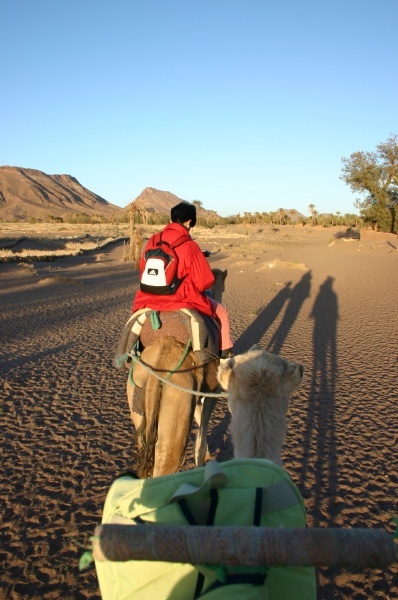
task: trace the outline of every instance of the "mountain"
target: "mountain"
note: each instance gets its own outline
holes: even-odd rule
[[[183,200],[170,192],[157,190],[156,188],[146,187],[134,201],[140,206],[146,209],[150,213],[170,214],[170,209],[176,205],[183,201]],[[218,218],[218,214],[212,210],[207,210],[201,207],[197,210],[199,214],[199,217],[203,217],[207,220],[210,220]]]
[[[91,217],[103,217],[108,220],[121,218],[128,212],[128,207],[122,208],[111,203],[81,185],[73,176],[64,174],[58,175],[50,175],[35,169],[18,167],[2,166],[0,170],[0,220],[9,221],[15,220],[26,221],[32,218],[47,220],[55,218],[66,219],[74,214],[85,214]],[[171,193],[148,187],[136,198],[136,202],[149,213],[170,214],[170,209],[183,200]],[[199,216],[210,220],[218,217],[217,212],[200,208]]]
[[[90,191],[79,183],[76,178],[66,174],[56,175],[48,175],[38,170],[18,167],[1,166],[0,171],[0,220],[18,220],[25,221],[31,218],[48,220],[49,217],[64,218],[73,214],[83,213],[92,217],[101,216],[107,219],[120,216],[124,213],[124,209],[110,203],[105,199]]]
[[[303,214],[298,211],[294,209],[288,209],[284,210],[285,215],[286,213],[293,223],[300,221],[300,219],[306,219],[306,218]]]

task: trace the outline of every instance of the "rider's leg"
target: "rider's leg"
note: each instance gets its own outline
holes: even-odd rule
[[[223,353],[227,354],[227,353],[231,354],[232,352],[233,343],[231,339],[230,325],[229,316],[228,312],[224,305],[223,305],[212,298],[209,298],[211,304],[215,314],[220,324],[220,349]]]

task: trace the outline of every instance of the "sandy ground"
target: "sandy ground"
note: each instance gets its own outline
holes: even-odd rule
[[[94,254],[47,263],[0,265],[1,338],[0,355],[1,390],[1,506],[0,519],[2,571],[0,597],[16,599],[35,598],[100,599],[95,569],[79,572],[78,561],[101,517],[103,503],[111,482],[121,472],[133,467],[134,438],[125,397],[125,372],[116,370],[112,363],[118,338],[129,315],[130,302],[137,287],[137,272],[121,260],[123,246],[116,245]],[[305,498],[309,526],[381,527],[393,533],[393,515],[398,515],[397,498],[398,467],[397,458],[397,336],[396,297],[398,286],[398,240],[392,236],[372,236],[358,240],[345,235],[345,229],[321,230],[294,227],[269,228],[252,226],[237,233],[227,229],[207,231],[198,236],[201,247],[217,251],[209,260],[212,266],[229,269],[224,304],[229,308],[236,353],[243,352],[255,343],[305,365],[307,378],[292,402],[283,463]],[[322,568],[319,572],[319,599],[398,599],[398,566],[383,570],[347,570]],[[232,458],[227,405],[221,400],[212,419],[208,445],[220,462]],[[184,469],[194,467],[191,446]]]

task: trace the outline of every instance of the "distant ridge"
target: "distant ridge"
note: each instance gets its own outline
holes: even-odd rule
[[[73,214],[83,213],[92,216],[101,216],[108,219],[122,215],[125,210],[109,202],[81,185],[76,178],[66,174],[54,175],[48,175],[41,171],[29,168],[2,166],[0,170],[0,220],[18,220],[25,221],[33,218],[47,220],[50,216],[64,218]]]
[[[162,214],[169,214],[171,208],[184,200],[170,192],[166,191],[161,191],[147,186],[135,200],[139,204],[149,212],[152,212]],[[220,216],[214,211],[205,209],[201,206],[198,211],[202,217],[208,220],[216,219]]]
[[[284,212],[285,215],[286,213],[293,223],[300,221],[300,219],[306,219],[306,218],[303,214],[298,211],[294,209],[288,209],[284,210]]]
[[[60,218],[66,220],[75,214],[85,214],[91,217],[102,217],[108,220],[122,218],[128,210],[129,206],[122,208],[109,202],[81,185],[75,177],[67,174],[58,174],[50,175],[38,170],[29,168],[6,166],[0,166],[0,220],[9,221],[27,221],[31,219],[48,220],[52,218]],[[183,200],[170,192],[147,187],[141,193],[135,200],[149,212],[169,215],[172,207]],[[218,218],[217,212],[200,207],[199,214],[207,220]]]

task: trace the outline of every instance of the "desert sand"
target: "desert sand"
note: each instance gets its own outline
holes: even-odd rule
[[[78,563],[100,519],[107,490],[117,474],[134,467],[134,434],[125,396],[126,371],[113,367],[114,352],[137,287],[138,275],[130,263],[122,262],[123,245],[117,244],[87,255],[48,262],[0,264],[1,340],[0,352],[1,396],[1,564],[0,597],[13,599],[48,598],[100,600],[95,568],[79,572]],[[236,355],[259,343],[268,350],[305,365],[305,382],[293,398],[288,417],[288,432],[283,454],[284,465],[305,499],[309,526],[378,527],[394,532],[393,516],[398,514],[397,334],[398,240],[393,236],[365,233],[360,239],[342,228],[329,229],[249,226],[194,231],[201,248],[213,250],[210,266],[229,269],[224,302],[230,313]],[[398,565],[385,570],[352,570],[323,568],[319,570],[319,600],[340,599],[398,598]],[[228,430],[230,419],[225,399],[220,401],[212,418],[209,436],[210,452],[220,461],[231,459],[233,451]],[[191,445],[183,469],[194,467]]]

